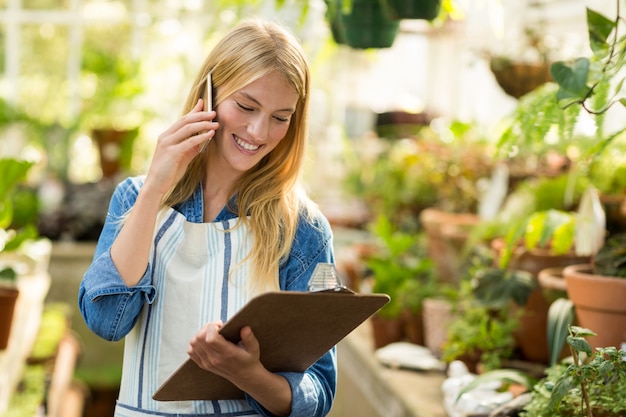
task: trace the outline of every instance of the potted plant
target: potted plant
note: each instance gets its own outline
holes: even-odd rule
[[[513,312],[521,307],[520,325],[515,334],[523,358],[528,361],[547,364],[549,359],[546,323],[552,296],[540,285],[539,278],[540,272],[549,268],[562,267],[588,261],[589,255],[577,253],[575,249],[588,240],[577,237],[577,229],[581,229],[580,215],[571,209],[581,200],[582,191],[585,181],[573,181],[570,174],[563,174],[554,178],[530,179],[521,184],[509,195],[504,207],[491,226],[492,240],[491,245],[496,255],[499,268],[525,271],[531,274],[534,287],[526,302],[523,306],[517,303],[513,304]],[[571,203],[566,204],[569,189]]]
[[[411,336],[410,341],[420,344],[423,340],[423,332],[421,328],[421,312],[423,300],[435,292],[435,279],[430,261],[424,256],[420,255],[417,235],[397,230],[386,216],[381,215],[371,226],[371,230],[379,242],[377,249],[365,257],[364,262],[371,273],[371,286],[373,292],[389,294],[391,301],[371,318],[374,336],[374,345],[378,348],[390,343],[403,340],[407,336]],[[407,332],[407,324],[418,322],[418,327]]]
[[[466,364],[470,372],[477,373],[481,366],[481,371],[500,369],[504,360],[512,357],[516,344],[513,335],[513,330],[518,326],[519,322],[509,314],[508,309],[495,310],[479,304],[467,303],[460,307],[458,312],[450,322],[447,331],[447,338],[442,347],[442,360],[449,363],[454,360],[461,360]]]
[[[501,369],[487,372],[478,376],[460,390],[456,398],[456,402],[466,393],[479,387],[483,384],[495,381],[518,384],[530,391],[505,406],[512,414],[527,417],[559,416],[564,417],[616,417],[624,415],[626,411],[626,403],[622,394],[626,386],[626,350],[610,347],[601,347],[593,350],[585,338],[597,334],[588,329],[569,325],[566,339],[571,356],[547,368],[543,377],[538,381],[524,372],[511,369]]]
[[[0,350],[3,350],[7,348],[12,325],[13,315],[17,298],[19,294],[19,291],[16,279],[17,275],[13,269],[9,267],[0,267]]]
[[[400,21],[390,18],[386,13],[380,0],[326,0],[326,18],[336,43],[345,44],[355,49],[382,48],[387,48],[392,46],[399,30]]]
[[[625,58],[626,52],[623,47],[626,37],[623,33],[622,17],[619,13],[620,0],[616,0],[618,13],[614,20],[587,8],[587,29],[592,57],[580,57],[566,61],[558,61],[551,64],[550,72],[554,82],[547,83],[523,97],[514,113],[510,124],[504,131],[499,140],[499,147],[506,149],[514,144],[531,152],[546,148],[545,137],[552,130],[559,142],[566,145],[576,145],[582,138],[575,136],[575,128],[580,118],[581,112],[586,112],[593,120],[596,129],[587,142],[587,147],[582,154],[581,159],[597,157],[624,132],[626,128],[622,128],[609,134],[605,133],[604,118],[607,111],[616,104],[626,105],[620,93],[622,86],[622,71],[626,62]]]
[[[591,162],[589,169],[589,176],[590,180],[598,190],[600,199],[606,215],[606,227],[608,233],[617,233],[626,232],[626,147],[625,136],[621,135],[612,141],[611,148],[606,150]]]
[[[124,51],[119,51],[117,45],[108,45],[103,39],[109,39],[103,35],[103,38],[87,42],[83,50],[83,58],[81,72],[81,87],[83,100],[80,124],[82,129],[91,135],[100,150],[100,161],[104,178],[114,177],[120,170],[128,170],[131,164],[134,142],[139,133],[139,127],[149,113],[138,99],[144,90],[141,60],[129,57]]]
[[[568,298],[574,303],[578,323],[584,327],[597,329],[598,333],[597,337],[590,339],[590,344],[594,347],[620,346],[626,339],[626,310],[623,301],[626,296],[626,244],[626,234],[621,233],[609,236],[604,244],[592,258],[590,263],[572,265],[563,269],[563,275],[566,282]]]
[[[577,326],[570,326],[567,342],[571,353],[571,363],[559,363],[549,368],[546,372],[546,377],[534,385],[530,401],[524,408],[523,416],[528,417],[537,417],[549,415],[562,416],[612,417],[622,416],[626,411],[626,403],[622,394],[626,388],[626,363],[624,359],[626,351],[612,347],[601,347],[593,349],[585,338],[597,335],[593,331]]]
[[[474,247],[469,257],[469,265],[460,287],[459,303],[454,307],[455,313],[448,330],[448,339],[444,344],[442,358],[448,361],[461,358],[467,360],[468,368],[475,370],[478,361],[487,369],[497,369],[503,360],[512,356],[517,345],[514,333],[520,324],[519,313],[514,311],[513,306],[525,306],[535,286],[531,274],[525,271],[512,269],[494,264],[494,255],[486,246],[479,245]]]
[[[544,38],[545,28],[542,27],[544,23],[540,18],[536,23],[523,28],[520,38],[523,42],[521,47],[512,54],[504,53],[490,54],[489,66],[497,82],[505,93],[514,98],[518,99],[542,85],[551,80],[550,69],[552,50]],[[530,4],[531,8],[541,7],[538,3]]]
[[[9,158],[0,159],[0,199],[0,350],[6,349],[11,329],[14,310],[19,291],[17,281],[16,263],[6,255],[17,250],[26,240],[36,237],[36,231],[32,225],[19,230],[12,228],[13,212],[12,193],[17,185],[23,181],[33,163]]]
[[[442,0],[381,0],[387,14],[393,19],[418,19],[430,21],[434,20],[440,13],[442,6]]]

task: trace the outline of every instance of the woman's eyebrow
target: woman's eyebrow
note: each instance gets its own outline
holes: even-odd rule
[[[242,92],[240,93],[248,99],[252,101],[259,106],[262,107],[262,104],[255,98],[249,94],[245,92]],[[285,112],[294,113],[295,111],[295,109],[291,107],[283,109],[282,109],[275,111],[278,112]]]

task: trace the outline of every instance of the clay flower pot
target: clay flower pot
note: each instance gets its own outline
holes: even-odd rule
[[[0,288],[0,350],[3,350],[7,348],[12,325],[12,321],[14,313],[16,301],[19,294],[19,290],[15,288]]]
[[[566,281],[568,298],[574,303],[577,321],[581,327],[587,328],[598,334],[594,337],[590,337],[588,341],[592,348],[613,346],[619,349],[626,340],[626,279],[622,278],[597,275],[593,275],[591,264],[578,264],[564,268],[563,275]]]
[[[589,256],[578,256],[574,254],[556,255],[551,254],[549,250],[538,248],[529,250],[522,246],[518,246],[515,250],[510,263],[510,268],[526,271],[532,274],[540,284],[531,294],[527,303],[523,308],[520,318],[520,326],[514,333],[524,359],[533,362],[547,364],[549,359],[549,353],[547,337],[547,318],[550,305],[553,300],[545,290],[546,288],[539,278],[541,272],[547,270],[554,272],[556,269],[589,261]],[[492,242],[492,247],[499,256],[505,245],[503,239],[497,239]],[[513,314],[517,312],[519,307],[514,305]]]

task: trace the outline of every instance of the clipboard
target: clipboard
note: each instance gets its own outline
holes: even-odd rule
[[[303,372],[348,334],[389,302],[390,298],[387,294],[359,294],[341,286],[328,289],[304,292],[282,291],[267,292],[253,298],[223,326],[220,332],[226,339],[234,343],[239,342],[240,329],[246,325],[250,326],[261,347],[260,360],[267,369],[273,372]],[[192,359],[187,359],[160,387],[153,395],[153,399],[160,401],[239,399],[244,399],[244,393],[228,380],[201,368]]]

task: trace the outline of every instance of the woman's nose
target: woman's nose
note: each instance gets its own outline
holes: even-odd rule
[[[247,131],[249,135],[253,138],[257,140],[265,140],[268,134],[269,123],[265,117],[258,115],[259,116],[252,117],[249,121],[247,127]]]

